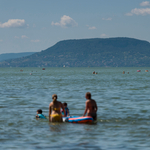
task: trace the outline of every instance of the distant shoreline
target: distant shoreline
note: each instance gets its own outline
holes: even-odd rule
[[[146,41],[136,39],[132,38],[123,38],[119,37],[117,38],[108,38],[104,39],[100,38],[85,39],[71,40],[64,40],[57,43],[53,46],[47,49],[40,52],[34,53],[30,55],[13,59],[5,60],[7,61],[0,62],[0,67],[55,67],[61,67],[65,66],[65,68],[68,67],[123,67],[145,67],[150,66],[150,43]]]

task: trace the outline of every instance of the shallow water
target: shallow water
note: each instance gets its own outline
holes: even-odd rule
[[[0,68],[0,145],[0,149],[18,150],[22,149],[26,150],[43,149],[65,149],[74,150],[79,149],[120,150],[150,150],[150,72],[145,72],[146,69],[150,70],[150,68],[45,68],[47,70],[41,70],[43,68]],[[49,123],[48,120],[36,120],[35,117],[37,109],[41,108],[44,115],[48,116],[48,106],[52,99],[51,98],[52,94],[56,93],[58,96],[58,100],[68,103],[71,115],[75,115],[79,116],[83,115],[85,104],[85,93],[89,91],[92,93],[92,98],[97,101],[98,109],[98,119],[97,124],[82,124],[60,123]],[[95,70],[99,74],[91,74]],[[139,69],[141,69],[141,72],[135,72]],[[127,73],[122,74],[123,70]],[[19,70],[23,69],[23,73]]]

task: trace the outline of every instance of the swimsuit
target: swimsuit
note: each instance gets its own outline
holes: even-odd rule
[[[62,118],[62,115],[60,114],[53,114],[51,115],[50,115],[54,120],[60,122]]]
[[[67,116],[69,111],[68,107],[65,108],[66,116]],[[63,109],[61,112],[62,112],[62,115],[64,115]]]
[[[97,119],[97,114],[95,113],[94,115],[93,113],[91,117],[94,119],[92,120],[95,120]]]
[[[60,111],[60,108],[53,108],[54,111]]]
[[[59,114],[60,113],[60,107],[59,108],[55,108],[54,107],[52,108],[55,113],[55,114],[51,114],[50,117],[52,117],[53,120],[56,122],[60,122],[62,120],[62,115],[61,114]],[[58,112],[59,112],[59,113]]]
[[[97,114],[95,113],[89,113],[88,116],[91,116],[93,119],[94,120],[98,119],[97,118]]]
[[[40,117],[38,118],[46,119],[44,115],[42,114],[36,114]]]

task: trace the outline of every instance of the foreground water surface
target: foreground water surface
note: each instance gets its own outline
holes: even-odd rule
[[[42,68],[0,68],[0,149],[11,150],[18,150],[22,149],[26,150],[43,149],[67,149],[71,150],[82,149],[117,150],[150,150],[150,72],[145,72],[146,69],[150,70],[150,68],[45,68],[47,69],[42,71]],[[58,100],[62,102],[67,102],[71,115],[82,116],[85,108],[85,93],[89,91],[92,93],[92,98],[97,101],[98,109],[98,119],[97,124],[82,124],[60,123],[49,123],[48,120],[36,120],[35,117],[37,109],[41,108],[44,115],[48,116],[48,106],[51,101],[51,97],[54,93],[58,95]],[[93,70],[99,73],[97,74],[92,74]],[[138,69],[141,69],[141,72],[137,72]],[[127,73],[122,74],[123,70]]]

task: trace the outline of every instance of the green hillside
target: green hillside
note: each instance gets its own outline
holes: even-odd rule
[[[69,40],[61,41],[49,48],[40,52],[31,55],[23,58],[13,59],[8,61],[2,62],[0,62],[0,67],[39,67],[61,67],[64,65],[70,67],[105,67],[103,66],[112,67],[139,67],[150,66],[150,43],[146,41],[139,40],[130,38],[110,38],[106,39],[97,38],[93,39],[89,39]]]

